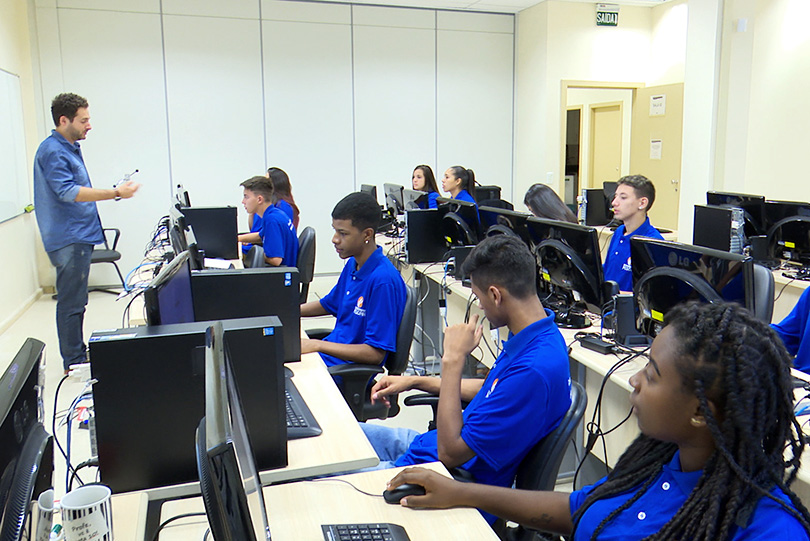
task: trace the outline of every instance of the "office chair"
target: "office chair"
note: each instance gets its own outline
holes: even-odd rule
[[[299,250],[298,254],[297,267],[299,271],[300,284],[301,288],[300,293],[300,304],[306,303],[309,287],[314,275],[315,253],[315,231],[313,227],[307,226],[301,232],[299,236]]]
[[[263,246],[255,244],[249,249],[244,261],[246,268],[259,268],[268,266],[265,259]]]
[[[509,210],[514,210],[514,205],[506,200],[500,199],[486,199],[478,202],[478,206],[481,207],[485,206],[490,207]]]
[[[383,372],[383,367],[356,363],[349,363],[329,367],[329,373],[333,376],[340,376],[343,381],[341,391],[346,401],[358,421],[363,422],[371,418],[384,419],[397,415],[399,411],[398,395],[389,395],[390,407],[386,406],[384,402],[371,403],[369,382],[375,375]],[[391,375],[401,375],[407,368],[416,319],[417,297],[415,290],[406,284],[407,292],[405,306],[396,339],[396,351],[388,354],[385,364],[385,371]],[[317,336],[308,332],[310,338]]]
[[[120,280],[122,289],[126,290],[126,284],[123,276],[116,262],[121,259],[121,253],[117,251],[117,245],[121,234],[119,229],[115,228],[102,228],[104,239],[104,249],[94,247],[91,257],[91,265],[97,263],[110,263],[114,266]],[[119,292],[111,290],[110,288],[101,286],[89,286],[87,291],[101,291],[117,295]],[[114,232],[112,246],[111,248],[107,237],[108,232]]]
[[[772,271],[763,265],[758,264],[754,264],[754,309],[755,317],[769,324],[772,318],[774,303],[774,279]]]
[[[573,439],[575,431],[583,416],[587,405],[587,394],[579,383],[572,381],[570,394],[571,404],[558,426],[537,443],[522,460],[517,471],[514,484],[515,488],[525,490],[554,490],[559,469],[569,442]],[[503,533],[502,537],[509,541],[532,541],[536,539],[543,539],[542,534],[521,526],[509,527],[499,518],[493,526],[496,532]],[[429,425],[429,429],[435,429],[435,417],[439,396],[428,393],[421,393],[405,398],[405,405],[432,405],[434,412],[434,418]],[[458,480],[472,481],[470,474],[461,468],[454,468],[449,471]]]

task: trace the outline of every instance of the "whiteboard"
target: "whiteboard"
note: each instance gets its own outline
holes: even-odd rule
[[[0,69],[0,222],[10,219],[24,212],[24,207],[30,203],[27,161],[25,147],[25,140],[20,80],[18,76]]]

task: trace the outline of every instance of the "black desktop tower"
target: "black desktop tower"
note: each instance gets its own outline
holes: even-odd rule
[[[441,222],[444,214],[437,209],[415,209],[406,211],[406,239],[405,243],[406,257],[409,264],[438,262],[443,261],[447,246],[442,235]]]
[[[195,322],[275,315],[281,320],[284,347],[283,362],[296,362],[300,360],[301,335],[300,330],[300,290],[298,269],[291,267],[263,267],[259,268],[221,270],[213,269],[193,272],[191,282]]]
[[[198,246],[207,258],[235,259],[239,258],[237,234],[237,209],[233,207],[181,207],[180,210],[185,217],[186,224],[192,227]]]
[[[206,322],[142,327],[94,332],[89,342],[92,376],[99,381],[93,387],[97,443],[101,481],[110,486],[114,493],[142,490],[198,481],[195,451],[195,431],[205,413],[204,398],[204,351]],[[247,428],[259,471],[287,466],[287,438],[281,334],[281,326],[277,316],[224,320],[225,343],[243,406]]]

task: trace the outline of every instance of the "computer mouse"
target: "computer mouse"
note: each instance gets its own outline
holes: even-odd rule
[[[398,504],[403,497],[415,495],[425,495],[426,491],[423,486],[414,484],[403,484],[391,490],[385,490],[383,493],[383,497],[388,504]]]

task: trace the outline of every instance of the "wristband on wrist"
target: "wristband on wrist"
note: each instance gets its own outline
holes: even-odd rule
[[[116,201],[120,201],[121,199],[121,197],[120,192],[118,188],[115,188],[114,191],[115,196],[114,199]]]

